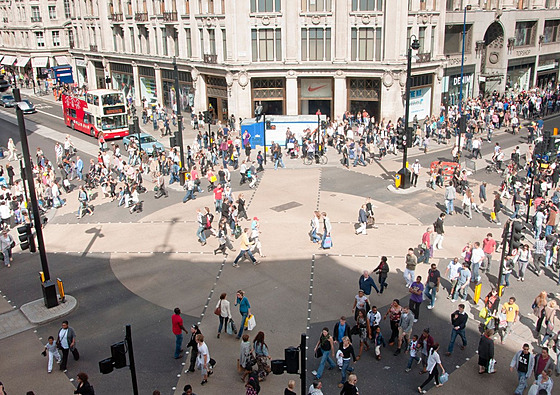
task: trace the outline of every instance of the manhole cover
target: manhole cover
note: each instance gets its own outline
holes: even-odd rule
[[[277,206],[273,207],[270,208],[275,211],[280,212],[295,208],[296,207],[302,206],[302,204],[294,201]]]

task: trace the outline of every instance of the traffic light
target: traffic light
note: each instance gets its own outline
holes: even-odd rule
[[[175,147],[179,145],[178,134],[178,132],[174,132],[172,136],[170,136],[170,147]]]
[[[323,130],[327,128],[327,123],[324,119],[322,122],[321,120],[321,129],[323,129]]]
[[[112,372],[113,370],[113,363],[112,358],[108,358],[99,362],[99,365],[100,373],[104,374],[108,374]]]
[[[267,130],[268,130],[272,129],[272,125],[270,120],[266,120],[265,122],[265,126]]]
[[[126,354],[125,343],[124,341],[111,345],[111,358],[114,363],[114,368],[119,369],[127,366],[126,358]]]
[[[510,253],[520,248],[524,239],[524,237],[522,233],[523,228],[523,224],[519,221],[513,221],[512,224],[511,229],[510,244],[509,242]]]
[[[204,111],[203,114],[204,118],[204,122],[207,124],[210,124],[211,122],[211,116],[209,111]]]
[[[461,134],[465,133],[467,128],[467,120],[466,115],[462,115],[459,119],[459,130]]]
[[[411,127],[407,127],[406,140],[406,146],[409,148],[411,148],[413,143],[413,128]]]
[[[403,147],[404,139],[404,134],[400,133],[398,133],[396,137],[397,137],[397,149],[401,149]]]
[[[23,251],[29,249],[32,253],[36,252],[36,248],[34,238],[32,233],[32,229],[31,224],[25,224],[21,226],[17,227],[18,237],[20,241],[20,246]]]
[[[544,131],[543,134],[543,139],[544,153],[550,153],[550,152],[554,153],[555,149],[554,145],[554,138],[553,140],[551,131]]]

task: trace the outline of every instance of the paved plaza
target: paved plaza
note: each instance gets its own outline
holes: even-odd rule
[[[406,249],[419,247],[424,230],[433,223],[441,211],[444,191],[425,188],[429,161],[449,157],[450,147],[437,146],[428,155],[412,148],[411,159],[420,158],[424,169],[413,194],[399,194],[388,191],[392,176],[401,167],[401,154],[373,162],[366,167],[343,169],[335,150],[329,151],[329,165],[304,166],[300,160],[286,160],[286,169],[274,170],[269,162],[255,189],[239,185],[239,173],[232,174],[233,192],[246,194],[248,218],[259,217],[264,257],[256,267],[246,260],[237,268],[232,267],[235,251],[226,258],[212,254],[219,242],[212,236],[205,247],[196,241],[196,209],[214,206],[212,193],[200,193],[196,200],[181,204],[183,190],[171,187],[168,199],[154,200],[153,184],[147,182],[148,192],[142,195],[144,213],[131,215],[100,193],[94,198],[95,215],[77,220],[77,191],[64,195],[68,204],[50,213],[44,234],[51,275],[63,279],[66,292],[77,301],[76,307],[66,318],[77,332],[80,361],[70,360],[67,374],[57,371],[47,376],[46,362],[40,353],[48,335],[56,335],[62,319],[37,325],[27,321],[19,308],[24,304],[41,298],[39,257],[16,249],[12,268],[0,268],[0,345],[7,358],[0,358],[0,378],[9,394],[20,394],[32,389],[37,394],[71,394],[77,372],[86,371],[98,394],[131,394],[129,369],[119,369],[108,375],[100,375],[97,362],[110,356],[110,345],[124,339],[125,324],[131,324],[140,394],[151,394],[156,387],[164,394],[181,394],[184,385],[189,382],[197,394],[244,394],[244,388],[236,369],[240,343],[227,334],[216,339],[218,321],[213,312],[221,292],[227,292],[236,324],[241,318],[233,304],[236,290],[245,290],[257,323],[250,337],[262,330],[273,359],[283,359],[286,346],[298,346],[302,332],[307,334],[307,386],[314,379],[310,372],[319,366],[312,350],[324,325],[331,330],[341,314],[350,317],[361,271],[374,269],[385,254],[391,269],[386,293],[370,297],[383,315],[394,297],[408,305],[408,294],[403,277]],[[527,341],[533,343],[531,301],[542,289],[558,293],[558,288],[548,276],[538,278],[531,272],[526,283],[514,283],[505,296],[516,295],[523,317],[503,346],[496,342],[497,375],[477,375],[478,313],[482,305],[474,303],[470,289],[468,303],[467,348],[441,360],[451,379],[440,390],[428,385],[429,393],[512,393],[517,377],[507,369],[512,356]],[[377,362],[371,349],[355,364],[360,394],[411,394],[425,378],[415,369],[405,374],[407,355],[393,356],[394,346],[382,349],[382,359]],[[170,328],[173,308],[180,307],[187,328],[198,323],[217,365],[207,384],[202,388],[200,372],[186,373],[189,359],[173,360],[174,338]],[[490,211],[488,202],[483,215],[476,214],[472,221],[459,214],[446,218],[443,248],[431,259],[443,274],[449,261],[459,254],[467,241],[481,241],[489,231],[499,240],[502,229],[488,221]],[[456,307],[441,289],[435,309],[427,311],[425,302],[412,332],[419,335],[426,327],[445,350],[452,330],[448,319]],[[314,210],[326,211],[333,225],[333,249],[321,250],[309,240],[309,223]],[[56,125],[47,125],[47,115],[30,123],[30,146],[45,145],[45,152],[52,153],[53,139],[69,131]],[[378,229],[368,229],[368,235],[355,235],[358,211],[367,197],[372,197]],[[298,376],[285,374],[280,376],[271,375],[261,384],[262,394],[280,394],[290,378],[299,383]],[[340,372],[327,370],[322,378],[324,394],[337,394]],[[471,177],[474,191],[482,180],[490,180],[488,196],[497,188],[498,177],[479,172]],[[75,136],[79,151],[95,156],[95,141]],[[482,279],[484,296],[496,280],[498,264]],[[502,135],[506,152],[525,139]],[[9,115],[0,111],[0,126],[9,127]],[[418,264],[416,274],[426,278],[428,265]],[[381,325],[386,340],[390,333],[388,320]],[[192,139],[192,130],[187,131],[185,140]],[[449,289],[449,282],[442,280],[443,288]],[[479,169],[485,166],[485,159],[478,163]],[[233,239],[236,251],[240,241]]]

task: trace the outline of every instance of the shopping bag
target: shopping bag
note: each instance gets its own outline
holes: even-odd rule
[[[247,317],[247,330],[249,330],[249,331],[255,328],[256,324],[256,319],[255,321],[254,315],[251,314],[251,315]]]
[[[474,296],[473,299],[475,304],[477,304],[480,298],[481,292],[481,290],[482,284],[480,283],[475,286]]]
[[[496,214],[493,210],[490,214],[492,220],[495,221],[496,219]]]
[[[483,307],[479,313],[479,317],[485,319],[486,319],[488,315],[488,311],[486,307]]]
[[[326,236],[325,241],[324,239],[323,247],[324,249],[328,249],[332,247],[332,238],[330,236]]]
[[[440,384],[442,384],[442,385],[446,383],[447,382],[449,377],[448,373],[443,373],[439,378]]]
[[[233,321],[229,320],[226,327],[226,333],[230,335],[234,334],[233,333],[232,322]]]
[[[536,383],[534,383],[530,388],[527,395],[537,395],[538,393],[538,384]]]
[[[492,358],[493,359],[490,359],[488,366],[488,373],[492,374],[496,372],[496,366],[495,368],[496,362],[496,360]]]

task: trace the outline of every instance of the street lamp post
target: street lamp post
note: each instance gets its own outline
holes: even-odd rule
[[[181,112],[179,89],[179,85],[178,68],[175,56],[173,59],[174,78],[175,96],[176,110],[178,131],[177,132],[177,139],[179,144],[180,152],[180,160],[181,170],[185,170],[185,158],[184,154],[183,133],[183,120]],[[184,180],[184,176],[181,172],[181,179]]]
[[[462,121],[463,115],[462,107],[463,93],[463,87],[464,65],[465,46],[466,26],[466,15],[468,10],[471,10],[471,4],[464,7],[463,23],[462,40],[461,64],[460,81],[460,85],[458,111],[460,117],[459,122],[459,130],[457,158],[459,163],[461,152],[461,136],[465,131],[466,123],[466,119]]]
[[[416,36],[413,35],[409,38],[407,54],[407,64],[405,109],[404,125],[403,147],[403,167],[400,172],[402,177],[401,182],[401,188],[407,188],[409,183],[407,179],[408,178],[407,157],[408,131],[409,123],[410,101],[411,80],[412,50],[417,50],[420,48],[420,44]],[[407,140],[404,139],[407,136]]]

